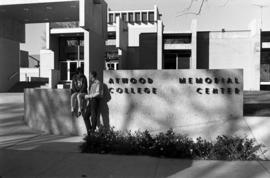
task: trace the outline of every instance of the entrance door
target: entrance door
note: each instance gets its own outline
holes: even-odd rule
[[[189,52],[183,51],[171,51],[169,52],[165,52],[164,57],[164,69],[190,69],[190,60],[191,54]]]
[[[80,67],[84,70],[84,42],[83,35],[79,35],[79,37],[78,34],[76,36],[62,37],[59,38],[60,51],[59,54],[61,60],[60,63],[60,76],[61,76],[60,80],[64,82],[69,82],[71,81],[73,76],[76,72],[77,68]]]
[[[69,60],[65,61],[60,61],[61,78],[59,79],[62,81],[69,82],[71,81],[73,76],[76,72],[76,70],[79,66],[80,67],[84,70],[84,61],[82,60],[78,61]]]

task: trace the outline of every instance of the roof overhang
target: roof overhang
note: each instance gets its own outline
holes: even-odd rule
[[[14,0],[10,1],[4,0],[0,0],[0,15],[8,17],[19,21],[25,23],[35,23],[56,22],[79,21],[80,5],[80,0]]]

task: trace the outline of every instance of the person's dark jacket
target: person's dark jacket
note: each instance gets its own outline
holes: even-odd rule
[[[74,93],[87,93],[87,79],[86,79],[85,75],[81,74],[83,75],[74,75],[72,79],[72,85],[71,92]]]

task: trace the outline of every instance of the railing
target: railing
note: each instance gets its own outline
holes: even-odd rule
[[[31,59],[37,62],[37,66],[35,67],[39,67],[40,65],[40,61],[34,57],[30,55],[28,56],[30,60]]]
[[[74,21],[70,22],[56,22],[50,23],[50,28],[75,28],[79,27],[79,22],[77,21]]]
[[[10,76],[8,79],[8,80],[12,80],[15,76],[19,74],[19,72],[15,72],[11,75]]]
[[[115,46],[116,44],[116,40],[114,39],[110,39],[106,40],[105,44],[106,42],[106,46]]]
[[[20,81],[31,81],[33,77],[34,78],[39,78],[40,76],[40,72],[39,68],[20,68]]]

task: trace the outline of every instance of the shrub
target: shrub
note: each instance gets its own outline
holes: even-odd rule
[[[160,133],[156,135],[151,135],[149,131],[142,132],[138,131],[133,134],[129,131],[123,132],[114,130],[114,128],[106,129],[101,127],[97,131],[92,133],[84,138],[84,143],[79,147],[82,153],[114,154],[131,155],[148,155],[156,157],[179,158],[185,159],[230,160],[255,160],[260,159],[258,152],[262,149],[262,145],[256,145],[254,139],[243,138],[235,136],[218,136],[215,142],[211,142],[199,137],[194,141],[186,135],[177,134],[171,129],[164,133]]]

